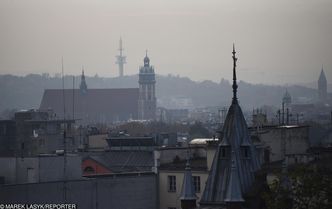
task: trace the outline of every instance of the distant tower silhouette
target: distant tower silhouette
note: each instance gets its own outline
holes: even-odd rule
[[[86,94],[87,92],[87,86],[84,73],[84,69],[82,69],[81,81],[80,86],[80,91],[82,94]]]
[[[286,92],[284,94],[283,99],[283,103],[286,105],[290,105],[292,103],[292,99],[290,94],[289,93],[287,89],[286,88]]]
[[[327,96],[327,80],[324,72],[323,65],[322,68],[318,81],[318,90],[319,102],[323,103],[326,102]]]
[[[150,60],[147,55],[147,51],[146,50],[146,55],[144,59],[144,66],[140,67],[139,72],[139,89],[138,114],[138,118],[141,120],[154,120],[156,115],[156,106],[155,85],[155,74],[154,69],[150,64]]]
[[[282,101],[283,105],[284,103],[284,108],[288,109],[287,108],[290,110],[292,102],[292,99],[290,94],[286,88],[286,93],[285,91]]]
[[[118,49],[120,52],[120,54],[116,56],[116,64],[118,64],[119,68],[119,77],[122,77],[124,74],[124,65],[126,62],[126,56],[123,56],[123,53],[122,53],[124,49],[123,50],[122,43],[122,38],[120,38],[119,43],[119,49]]]

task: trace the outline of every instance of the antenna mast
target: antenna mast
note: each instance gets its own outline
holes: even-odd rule
[[[66,177],[67,157],[66,159],[66,131],[67,127],[66,120],[66,116],[65,99],[65,88],[64,75],[64,71],[63,56],[62,58],[62,83],[63,101],[63,116],[64,128],[63,137],[64,153],[63,151],[64,158],[63,175],[63,193],[64,203],[66,203],[67,199]]]
[[[124,49],[122,45],[122,38],[120,38],[119,43],[119,49],[118,49],[120,53],[116,57],[117,61],[116,59],[116,64],[118,64],[119,72],[119,77],[122,77],[124,74],[124,65],[126,62],[126,56],[123,56],[123,53]]]

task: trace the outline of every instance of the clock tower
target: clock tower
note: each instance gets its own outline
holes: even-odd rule
[[[138,119],[141,120],[154,120],[156,116],[156,106],[155,85],[156,82],[155,78],[155,74],[153,66],[150,66],[150,61],[146,51],[146,55],[144,59],[144,66],[141,66],[139,70],[139,90],[138,111]]]

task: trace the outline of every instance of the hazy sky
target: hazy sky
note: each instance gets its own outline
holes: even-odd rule
[[[28,0],[0,0],[0,73],[24,74],[48,72],[52,75],[61,72],[61,56],[63,56],[66,74],[80,74],[82,64],[86,69],[86,74],[110,77],[119,75],[114,56],[118,53],[118,39],[122,36],[128,63],[125,67],[125,74],[136,74],[140,65],[142,66],[146,48],[157,73],[165,75],[172,74],[189,77],[195,80],[203,80],[207,79],[218,81],[223,77],[227,79],[231,78],[232,61],[231,57],[232,43],[235,42],[238,53],[238,79],[254,83],[270,83],[279,84],[317,81],[323,63],[328,80],[332,82],[332,0],[326,0],[221,0]]]

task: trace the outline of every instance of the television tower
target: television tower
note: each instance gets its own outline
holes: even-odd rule
[[[118,64],[119,68],[119,77],[122,77],[124,73],[123,70],[124,72],[124,65],[126,62],[126,56],[123,56],[123,53],[122,53],[124,49],[123,50],[122,44],[122,40],[120,37],[119,44],[119,49],[118,49],[120,52],[120,54],[116,56],[116,64]]]

